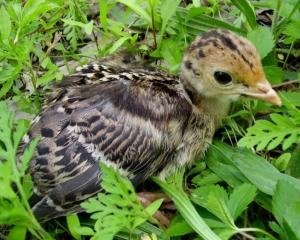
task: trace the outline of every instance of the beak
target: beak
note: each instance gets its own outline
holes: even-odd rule
[[[276,92],[272,87],[269,82],[265,81],[266,82],[260,82],[255,85],[248,88],[242,93],[245,95],[258,99],[268,102],[274,105],[281,106],[282,103],[280,98]]]

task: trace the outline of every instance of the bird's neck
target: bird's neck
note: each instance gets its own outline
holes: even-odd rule
[[[223,119],[228,113],[230,107],[231,101],[229,98],[224,97],[220,96],[216,97],[208,97],[200,95],[194,92],[187,89],[186,90],[193,104],[200,112],[209,115],[214,121],[216,130],[221,124]]]

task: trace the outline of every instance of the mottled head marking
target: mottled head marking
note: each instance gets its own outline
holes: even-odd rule
[[[245,41],[241,39],[237,39],[236,40],[237,36],[230,32],[226,30],[214,30],[207,32],[203,33],[201,37],[198,42],[195,43],[190,46],[190,51],[194,50],[196,48],[202,48],[206,46],[211,45],[222,50],[226,49],[227,48],[233,51],[240,56],[243,61],[247,64],[248,64],[250,68],[253,68],[253,64],[254,65],[248,55],[252,55],[252,51],[247,50],[243,48],[247,45]],[[205,56],[205,55],[202,49],[200,49],[201,54],[198,55],[200,56]]]
[[[193,41],[187,50],[184,59],[184,63],[182,66],[182,78],[188,87],[198,89],[195,91],[203,91],[207,90],[203,81],[207,82],[207,85],[214,85],[213,74],[216,71],[222,71],[228,73],[236,84],[251,86],[265,78],[259,55],[256,49],[251,42],[249,42],[246,38],[236,35],[236,34],[226,30],[212,30],[202,34]]]

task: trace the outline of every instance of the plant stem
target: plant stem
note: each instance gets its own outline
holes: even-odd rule
[[[288,81],[278,84],[272,85],[272,87],[276,89],[277,88],[293,84],[298,83],[300,83],[300,79],[295,79],[297,80],[292,80]]]
[[[245,232],[258,232],[263,234],[269,237],[270,239],[275,240],[276,240],[271,234],[261,229],[257,228],[239,228],[238,231],[238,233],[245,236],[247,235],[249,236],[251,235],[247,234],[245,235]],[[251,238],[249,239],[255,239],[253,240],[257,239],[251,236]]]
[[[273,19],[271,28],[275,38],[275,44],[277,43],[277,39],[278,37],[276,32],[277,30],[277,25],[279,14],[280,9],[282,4],[282,0],[277,0],[277,3]]]
[[[152,30],[154,41],[154,49],[157,49],[157,44],[156,35],[156,31],[154,21],[154,15],[153,10],[151,7],[151,11],[152,25]]]
[[[294,46],[294,41],[293,41],[290,46],[289,51],[286,57],[282,68],[285,69],[285,67],[287,63],[287,61],[289,57]]]

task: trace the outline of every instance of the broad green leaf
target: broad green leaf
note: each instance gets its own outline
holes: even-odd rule
[[[299,229],[300,223],[300,202],[298,198],[298,201],[296,201],[293,203],[288,207],[287,208],[284,216],[284,220],[296,237],[298,239],[300,239],[300,227]]]
[[[67,225],[71,235],[73,235],[71,236],[77,240],[81,240],[81,237],[79,233],[78,235],[77,228],[80,227],[80,222],[78,218],[77,214],[71,214],[66,217]]]
[[[92,34],[94,24],[93,26],[93,20],[91,20],[91,21],[85,24],[84,29],[87,35],[88,33],[88,35]]]
[[[298,144],[294,150],[293,150],[291,158],[289,164],[289,169],[290,173],[293,177],[300,178],[300,144]]]
[[[197,184],[195,185],[201,186],[215,184],[223,180],[217,175],[215,173],[208,169],[204,170],[206,171],[201,172],[201,174],[198,174],[192,179],[192,183]]]
[[[99,0],[99,10],[100,14],[99,16],[101,25],[105,31],[109,30],[107,28],[107,16],[108,10],[107,1],[105,0]]]
[[[27,0],[22,11],[21,26],[24,26],[37,19],[40,15],[45,13],[51,10],[58,8],[59,6],[55,1],[37,0]]]
[[[279,158],[273,160],[272,163],[279,171],[286,171],[288,167],[289,162],[291,158],[291,153],[287,152],[282,154],[278,157]]]
[[[145,10],[145,9],[142,8],[140,3],[139,3],[135,0],[116,0],[119,2],[127,6],[133,10],[136,13],[150,25],[151,25],[152,22],[151,17]]]
[[[207,225],[200,215],[199,215],[186,194],[183,190],[181,185],[182,181],[183,171],[180,172],[182,173],[178,173],[172,176],[174,183],[168,183],[157,178],[154,178],[154,180],[174,202],[178,210],[181,214],[185,220],[203,239],[208,240],[221,240]]]
[[[297,202],[299,203],[300,195],[300,189],[298,189],[291,183],[283,180],[279,180],[277,184],[275,192],[274,192],[272,204],[273,204],[273,212],[276,219],[281,225],[283,224],[283,220],[287,210],[291,205]]]
[[[286,36],[287,35],[288,40],[284,42],[286,42],[288,44],[290,44],[295,41],[299,39],[300,39],[300,32],[299,34],[300,22],[298,21],[293,21],[289,23],[288,23],[286,27],[283,32]]]
[[[172,220],[165,233],[168,237],[180,236],[190,233],[194,232],[190,225],[186,222],[180,214],[177,214]]]
[[[243,29],[239,28],[236,27],[224,21],[205,15],[204,15],[199,12],[197,14],[197,9],[193,9],[187,10],[181,7],[178,7],[177,10],[177,18],[174,18],[175,21],[178,21],[186,27],[186,31],[190,34],[194,36],[200,35],[198,34],[202,32],[209,30],[213,28],[223,28],[239,33],[243,34],[245,33]],[[193,12],[196,11],[196,13]]]
[[[299,224],[300,224],[299,218],[300,210],[300,190],[298,189],[292,184],[286,181],[279,181],[277,185],[276,190],[274,194],[272,203],[273,205],[273,213],[276,219],[280,225],[284,230],[281,234],[283,238],[292,239],[298,239],[300,236]]]
[[[179,43],[171,39],[166,39],[168,40],[164,40],[161,44],[160,52],[162,57],[163,57],[167,64],[170,70],[170,72],[172,72],[174,73],[178,71],[181,65],[182,57],[183,52],[182,54],[181,48]]]
[[[9,15],[7,11],[6,12],[6,8],[2,5],[0,9],[0,23],[1,21],[0,33],[1,39],[2,39],[4,43],[8,44],[9,42],[9,38],[11,31],[11,20]]]
[[[229,184],[230,186],[235,187],[239,186],[243,183],[249,183],[249,181],[234,164],[233,165],[231,160],[232,156],[232,151],[229,151],[225,152],[219,151],[212,146],[211,146],[205,158],[208,166],[214,173]]]
[[[119,38],[112,46],[112,47],[108,49],[108,54],[111,54],[115,52],[127,41],[132,37],[126,36]]]
[[[93,20],[89,21],[91,22],[85,23],[84,23],[77,21],[69,19],[62,19],[62,21],[68,25],[75,26],[79,27],[85,30],[86,34],[90,35],[92,33],[93,27]]]
[[[231,1],[245,16],[248,22],[252,29],[256,27],[254,26],[257,26],[256,20],[256,16],[254,11],[254,7],[251,4],[249,0],[231,0]]]
[[[284,73],[282,68],[275,66],[264,66],[264,71],[268,80],[271,84],[277,84],[282,82],[284,78]]]
[[[68,228],[72,236],[77,240],[83,239],[80,237],[83,236],[92,236],[94,235],[94,231],[90,228],[89,227],[81,226],[79,219],[77,215],[78,214],[71,214],[66,217],[67,223]]]
[[[208,165],[210,168],[210,162],[213,161],[227,162],[230,165],[235,166],[244,177],[254,185],[261,191],[269,195],[273,195],[275,191],[277,182],[280,180],[284,180],[289,182],[295,186],[296,188],[300,190],[300,180],[297,179],[285,174],[280,173],[274,166],[264,159],[251,152],[250,150],[237,148],[232,148],[225,144],[215,141],[213,145],[210,148],[207,155]],[[220,177],[223,178],[226,182],[226,178]]]
[[[11,88],[15,80],[19,74],[21,70],[20,66],[18,65],[15,66],[9,65],[4,67],[6,68],[0,71],[0,98],[2,98]]]
[[[12,87],[13,85],[13,81],[14,83],[12,76],[8,76],[10,77],[6,80],[6,82],[2,84],[0,91],[0,98],[1,98],[7,94]]]
[[[145,208],[145,210],[149,215],[150,216],[154,215],[159,208],[163,202],[163,199],[159,199],[153,202]],[[143,217],[139,218],[137,215],[134,223],[133,226],[136,227],[140,225],[145,222],[145,218]]]
[[[26,227],[22,226],[19,226],[17,225],[15,226],[11,229],[7,238],[7,240],[25,240],[26,238],[26,233],[27,231]]]
[[[257,193],[256,189],[253,185],[246,183],[243,184],[234,188],[232,193],[230,194],[228,202],[228,207],[234,220],[238,219],[237,218],[247,207],[254,199]]]
[[[262,59],[268,55],[271,52],[275,45],[274,38],[272,33],[270,29],[266,27],[258,26],[252,31],[248,33],[247,38],[254,44],[258,51],[260,55],[261,59]]]
[[[160,32],[160,36],[163,37],[166,27],[168,22],[171,18],[176,12],[178,6],[181,1],[179,0],[164,0],[166,1],[162,1],[161,9],[160,14],[161,12],[162,24]]]

